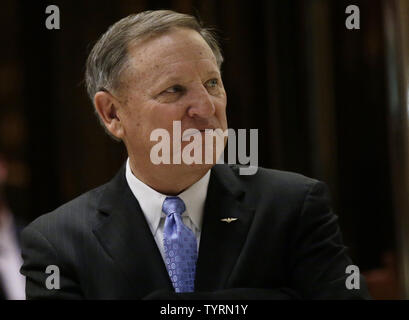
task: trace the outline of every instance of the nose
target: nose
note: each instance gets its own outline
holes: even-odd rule
[[[187,112],[189,117],[196,118],[209,118],[215,114],[215,107],[211,97],[205,87],[201,86],[201,88],[197,88],[192,94]]]

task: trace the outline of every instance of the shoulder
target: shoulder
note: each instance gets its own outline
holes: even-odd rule
[[[253,190],[266,192],[270,191],[291,193],[292,192],[303,192],[307,191],[315,185],[323,183],[316,179],[297,173],[260,167],[252,171],[255,173],[250,175],[242,174],[244,173],[243,169],[249,168],[238,165],[227,165],[223,164],[221,165],[216,165],[214,169],[219,173],[219,176],[225,176],[229,175],[229,171],[233,175],[235,180],[247,191],[251,192]]]
[[[102,194],[106,188],[108,184],[104,184],[81,195],[50,212],[42,215],[30,223],[23,231],[30,230],[35,230],[45,236],[52,235],[52,237],[58,237],[60,232],[64,232],[64,234],[73,234],[79,232],[81,229],[85,231],[89,229],[98,222],[98,204]]]
[[[259,167],[253,175],[243,175],[240,169],[244,167],[237,165],[229,165],[223,164],[214,166],[215,175],[225,187],[225,189],[231,190],[235,194],[241,194],[244,196],[243,201],[247,206],[252,207],[278,208],[278,210],[291,209],[298,211],[303,208],[305,202],[310,200],[311,197],[318,198],[326,202],[330,201],[328,189],[325,183],[298,173],[265,168]]]

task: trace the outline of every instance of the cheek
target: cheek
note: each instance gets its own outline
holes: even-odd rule
[[[141,116],[138,112],[132,111],[128,111],[127,109],[121,116],[121,120],[123,124],[125,131],[130,132],[140,129],[142,121]]]
[[[129,142],[135,143],[135,137],[140,137],[143,135],[144,127],[144,123],[145,123],[142,110],[138,109],[136,103],[129,103],[123,107],[122,112],[119,114],[123,129],[124,134]],[[128,102],[132,101],[129,98]]]
[[[220,125],[225,128],[227,128],[227,121],[226,108],[226,104],[227,102],[225,98],[220,100],[215,103],[216,111],[216,116],[220,122]]]
[[[156,128],[172,129],[173,125],[173,121],[182,121],[185,114],[185,109],[182,105],[174,104],[162,104],[152,110],[152,122]]]

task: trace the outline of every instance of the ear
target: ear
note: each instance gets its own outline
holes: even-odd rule
[[[118,114],[118,109],[120,105],[119,101],[108,92],[100,91],[95,94],[94,99],[94,105],[97,112],[100,118],[109,132],[118,139],[122,139],[123,135],[123,127]]]

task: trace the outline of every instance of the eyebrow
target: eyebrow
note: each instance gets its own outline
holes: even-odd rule
[[[182,77],[172,74],[170,74],[167,78],[166,74],[164,75],[159,75],[155,81],[153,82],[155,87],[157,88],[163,86],[165,86],[165,84],[170,84],[172,83],[177,84],[183,81]],[[205,78],[217,77],[221,77],[220,72],[215,70],[213,70],[206,72]]]

